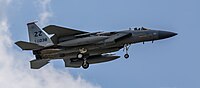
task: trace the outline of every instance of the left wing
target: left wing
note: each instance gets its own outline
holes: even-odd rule
[[[42,29],[49,34],[54,34],[58,37],[67,36],[75,35],[79,34],[88,33],[88,32],[77,30],[69,28],[66,28],[54,25],[50,25],[44,28]]]
[[[71,36],[81,34],[88,33],[88,32],[77,30],[69,28],[66,28],[54,25],[50,25],[42,29],[47,33],[49,34],[53,34],[55,35],[51,37],[51,39],[54,43],[55,44],[59,43],[58,42],[58,38],[65,36]]]

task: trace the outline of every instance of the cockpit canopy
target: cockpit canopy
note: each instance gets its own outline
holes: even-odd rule
[[[150,30],[150,29],[142,27],[140,28],[134,28],[134,30]]]

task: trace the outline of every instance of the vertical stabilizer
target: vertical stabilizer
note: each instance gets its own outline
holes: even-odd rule
[[[32,44],[33,43],[43,46],[48,46],[53,45],[53,43],[49,37],[34,23],[36,22],[31,22],[33,23],[28,23],[27,26],[28,26],[29,40]]]

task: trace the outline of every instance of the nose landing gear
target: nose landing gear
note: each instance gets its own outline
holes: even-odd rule
[[[130,46],[130,44],[124,44],[124,49],[122,50],[126,52],[126,55],[125,53],[124,58],[127,58],[125,59],[129,58],[128,50]]]
[[[86,58],[83,58],[82,68],[87,69],[89,67],[89,63],[87,62]]]

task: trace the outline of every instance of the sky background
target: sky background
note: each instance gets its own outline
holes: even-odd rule
[[[3,63],[2,68],[0,64],[0,74],[7,76],[7,77],[0,78],[0,84],[2,84],[13,80],[17,81],[12,85],[20,85],[18,82],[22,85],[18,87],[20,88],[31,86],[22,84],[29,84],[29,81],[22,80],[24,76],[28,76],[30,80],[34,79],[35,84],[41,87],[45,87],[49,84],[60,88],[77,87],[75,88],[86,87],[84,88],[92,87],[113,88],[115,87],[120,88],[124,87],[129,88],[200,88],[200,55],[200,40],[199,42],[200,9],[199,0],[62,0],[64,1],[53,0],[0,0],[0,20],[1,24],[0,33],[1,31],[0,41],[3,42],[0,46],[1,51],[0,53],[3,57],[0,58],[0,63]],[[162,30],[175,32],[179,35],[168,39],[156,41],[154,43],[148,42],[144,44],[140,43],[132,45],[129,51],[130,59],[123,59],[124,51],[115,52],[122,57],[114,61],[92,65],[87,70],[70,68],[65,68],[62,60],[51,61],[51,63],[39,70],[30,70],[29,65],[29,61],[34,58],[30,52],[22,52],[17,46],[13,44],[16,41],[21,40],[28,41],[28,36],[26,24],[32,21],[39,21],[38,24],[41,28],[51,24],[78,29],[91,32],[100,31],[114,31],[127,29],[130,27],[145,27],[157,30]],[[19,74],[16,79],[14,74],[7,75],[8,73],[12,73],[14,69],[18,69],[14,73]],[[37,83],[39,79],[41,81],[45,83],[43,84]],[[4,61],[11,64],[7,66]],[[20,79],[21,73],[25,74]],[[9,84],[4,86],[11,88]],[[55,80],[50,82],[47,80]],[[58,86],[59,84],[63,86]],[[78,86],[73,86],[77,84]],[[70,79],[72,80],[65,80]]]

